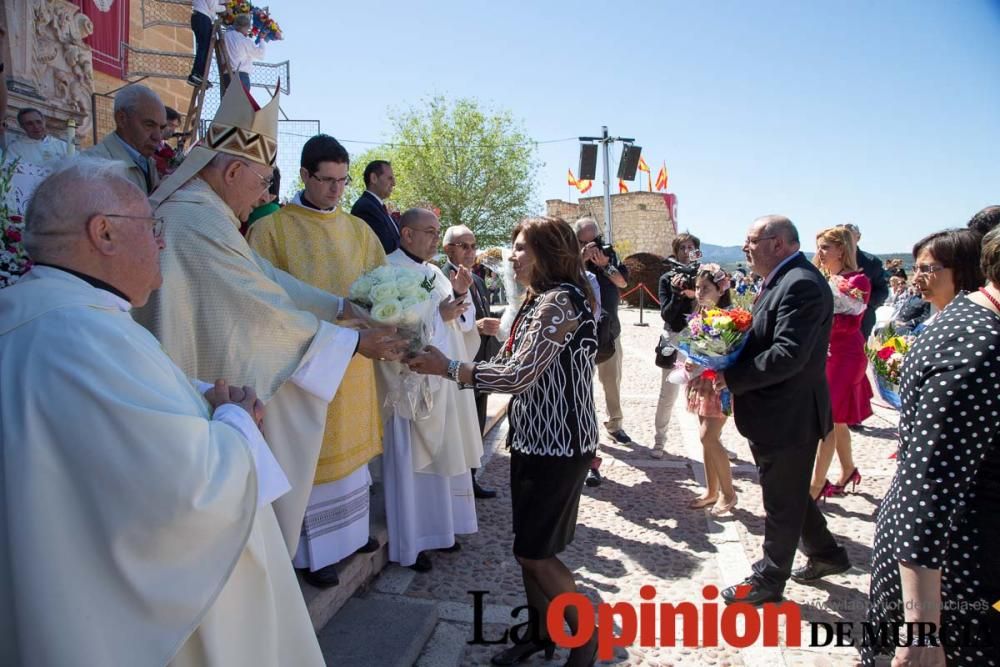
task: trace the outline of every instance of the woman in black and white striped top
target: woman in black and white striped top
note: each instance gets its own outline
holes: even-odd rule
[[[511,262],[518,282],[527,287],[527,294],[505,346],[494,359],[474,364],[446,359],[437,349],[429,348],[408,363],[414,371],[442,375],[474,389],[514,394],[508,411],[514,543],[513,551],[522,570],[528,604],[536,609],[544,627],[549,601],[563,593],[577,592],[573,576],[557,556],[573,539],[582,487],[597,446],[598,434],[593,394],[593,378],[597,339],[593,295],[586,279],[574,230],[565,222],[554,218],[528,218],[514,228]],[[550,658],[554,647],[542,626],[539,640],[516,645],[494,656],[493,664],[514,664],[543,649]],[[591,665],[596,651],[596,631],[591,642],[572,651],[567,665]],[[575,634],[578,626],[575,608],[567,611],[565,620]]]

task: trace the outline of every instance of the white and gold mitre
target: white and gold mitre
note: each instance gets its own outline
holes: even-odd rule
[[[199,173],[217,154],[222,153],[271,167],[276,163],[278,142],[277,137],[280,82],[271,100],[262,109],[258,106],[245,88],[237,80],[227,88],[215,117],[210,124],[205,137],[188,152],[180,166],[162,182],[150,196],[150,200],[155,208],[188,181]]]
[[[206,147],[214,151],[233,155],[272,167],[277,158],[277,135],[279,104],[279,96],[277,89],[273,97],[263,108],[259,108],[241,85],[230,85],[227,89],[215,117],[209,126],[205,139]]]

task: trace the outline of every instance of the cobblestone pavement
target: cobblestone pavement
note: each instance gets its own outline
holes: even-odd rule
[[[675,407],[664,460],[649,457],[661,371],[651,363],[660,321],[655,311],[645,313],[649,327],[638,327],[638,310],[622,310],[624,357],[622,400],[626,430],[635,442],[627,445],[614,444],[602,431],[603,486],[584,490],[575,540],[563,555],[583,592],[593,601],[641,603],[640,586],[653,585],[656,603],[694,602],[701,609],[705,585],[721,588],[750,575],[750,564],[760,556],[763,527],[762,502],[748,446],[729,420],[723,435],[725,446],[739,455],[733,466],[739,504],[733,516],[715,520],[706,511],[686,509],[687,503],[699,493],[704,476],[696,418],[686,412],[680,399]],[[391,565],[375,584],[375,593],[437,600],[440,620],[435,635],[418,665],[442,664],[440,656],[451,653],[463,665],[486,665],[498,646],[466,645],[473,637],[471,590],[485,590],[483,637],[495,641],[513,621],[511,608],[523,604],[519,570],[511,554],[508,455],[499,447],[481,473],[482,484],[499,490],[498,499],[478,501],[479,533],[461,538],[463,549],[455,554],[433,554],[434,571],[420,575]],[[847,549],[854,566],[848,573],[830,578],[813,587],[788,582],[786,598],[802,605],[802,645],[810,644],[811,622],[861,621],[865,616],[874,513],[894,471],[895,412],[878,405],[862,434],[854,434],[854,457],[864,479],[855,492],[822,505],[833,533]],[[658,637],[654,646],[617,649],[612,665],[858,665],[858,653],[851,647],[763,647],[760,641],[750,647],[663,647]],[[605,416],[603,392],[597,382],[596,397],[599,417]],[[489,444],[502,442],[504,427],[496,428]],[[526,664],[547,664],[539,653]],[[561,664],[567,652],[559,651],[553,664]],[[835,478],[840,469],[834,460],[830,475]]]

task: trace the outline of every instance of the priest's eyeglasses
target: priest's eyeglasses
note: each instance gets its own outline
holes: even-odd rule
[[[322,185],[329,186],[337,184],[339,185],[348,186],[352,183],[352,179],[350,175],[341,178],[331,177],[325,177],[317,176],[314,172],[309,176]]]
[[[111,218],[133,220],[138,220],[151,221],[152,223],[151,228],[154,238],[158,239],[162,237],[163,232],[164,220],[159,217],[153,217],[118,214],[102,214],[106,217]]]

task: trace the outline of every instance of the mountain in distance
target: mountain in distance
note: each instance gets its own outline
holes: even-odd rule
[[[740,268],[745,270],[746,258],[741,246],[720,246],[702,242],[701,249],[703,254],[701,262],[706,263],[717,263],[725,269],[731,271]],[[901,259],[906,268],[913,262],[912,254],[903,252],[901,253],[881,253],[876,255],[884,262],[890,259]],[[806,252],[806,256],[811,259],[814,253]]]

